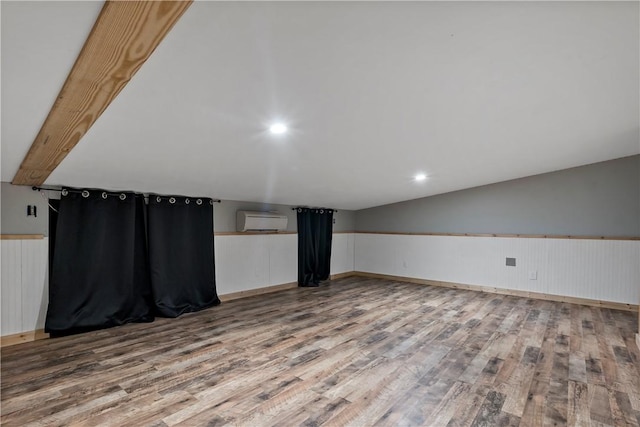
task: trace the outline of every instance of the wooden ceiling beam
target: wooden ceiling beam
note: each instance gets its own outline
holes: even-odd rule
[[[18,185],[42,185],[51,173],[71,151],[149,57],[168,32],[191,4],[192,0],[180,1],[106,1],[97,20],[44,123],[11,183]]]

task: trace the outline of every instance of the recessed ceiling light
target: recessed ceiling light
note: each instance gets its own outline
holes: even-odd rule
[[[427,178],[426,174],[421,173],[414,176],[414,180],[417,182],[425,181]]]
[[[269,131],[273,134],[281,134],[286,133],[288,129],[286,125],[283,123],[275,123],[270,126]]]

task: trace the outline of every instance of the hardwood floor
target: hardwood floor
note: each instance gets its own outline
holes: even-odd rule
[[[638,321],[635,313],[515,297],[352,277],[324,284],[319,288],[300,288],[228,302],[219,307],[173,319],[159,319],[149,324],[136,324],[70,337],[39,341],[2,349],[1,423],[8,426],[46,425],[209,426],[223,425],[384,426],[435,426],[640,425],[640,353],[635,345],[634,329]]]

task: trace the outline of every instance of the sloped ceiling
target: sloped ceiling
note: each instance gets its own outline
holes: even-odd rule
[[[93,127],[48,179],[47,184],[207,196],[225,199],[357,209],[426,196],[640,153],[639,98],[639,2],[195,2]],[[11,181],[50,109],[102,6],[95,2],[2,2],[2,181]],[[267,133],[268,125],[276,119],[287,123],[291,132],[278,136]],[[412,176],[421,171],[430,177],[423,183],[412,182]]]

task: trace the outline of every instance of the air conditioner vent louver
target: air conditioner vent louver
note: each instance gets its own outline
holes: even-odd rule
[[[237,211],[237,231],[241,232],[256,231],[283,231],[287,229],[287,224],[288,220],[287,216],[276,212]]]

